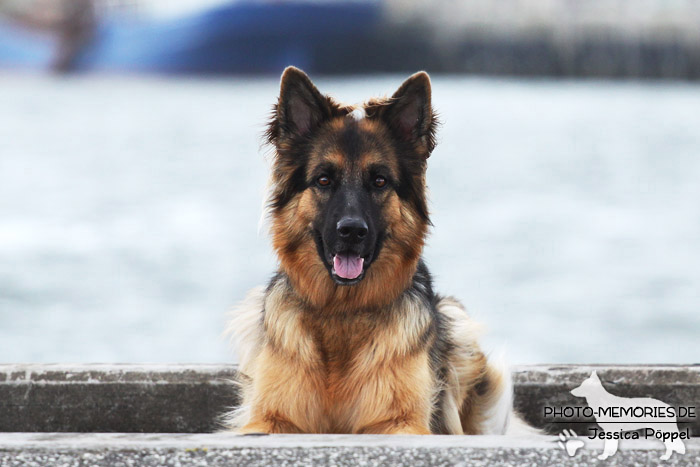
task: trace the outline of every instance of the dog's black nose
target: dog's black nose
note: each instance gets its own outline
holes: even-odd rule
[[[339,237],[345,241],[352,243],[361,243],[367,235],[368,231],[368,227],[366,222],[363,219],[355,217],[343,217],[337,224],[337,230]]]

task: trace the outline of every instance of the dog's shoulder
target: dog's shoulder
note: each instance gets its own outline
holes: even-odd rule
[[[312,323],[309,323],[309,313],[305,312],[305,305],[294,292],[287,276],[283,274],[276,274],[266,287],[258,287],[250,291],[245,298],[232,312],[228,327],[228,333],[235,343],[241,372],[246,373],[251,371],[263,347],[291,358],[311,364],[318,357],[315,343]]]
[[[482,326],[476,321],[470,317],[462,303],[452,296],[437,296],[435,309],[439,317],[444,321],[449,334],[456,345],[466,345],[476,343],[482,333]]]

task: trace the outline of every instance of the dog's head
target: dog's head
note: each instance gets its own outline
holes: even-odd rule
[[[431,107],[431,90],[429,76],[423,72],[412,75],[389,99],[374,99],[358,107],[345,106],[320,93],[305,73],[291,66],[282,74],[280,94],[267,134],[269,142],[276,148],[272,177],[271,209],[273,242],[284,270],[294,282],[294,286],[312,297],[333,292],[335,287],[358,287],[366,292],[371,287],[388,287],[387,293],[391,293],[391,282],[402,282],[404,287],[415,270],[429,222],[425,193],[425,177],[426,161],[434,147],[435,117]],[[366,282],[384,282],[368,286]]]
[[[582,382],[579,386],[575,388],[570,391],[571,394],[577,397],[581,397],[586,398],[596,393],[596,390],[603,386],[595,370],[591,374],[591,376]]]

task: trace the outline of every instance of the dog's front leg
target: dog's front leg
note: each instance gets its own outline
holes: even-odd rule
[[[356,432],[359,434],[389,434],[422,435],[431,434],[429,427],[425,424],[418,420],[409,420],[402,418],[398,418],[396,419],[386,420],[363,427]]]
[[[253,385],[248,395],[250,408],[250,418],[238,432],[243,433],[305,433],[322,432],[327,431],[321,399],[319,395],[323,384],[320,373],[297,359],[291,359],[287,355],[265,346],[259,356],[253,379]]]
[[[247,424],[238,430],[239,433],[244,434],[250,434],[263,433],[267,434],[282,433],[302,433],[303,431],[293,423],[278,414],[270,414],[255,417]]]
[[[363,434],[430,434],[431,401],[435,384],[429,367],[427,351],[410,357],[394,360],[364,372],[362,381],[358,383],[358,398],[356,399],[355,412],[359,416],[355,421],[353,432]]]

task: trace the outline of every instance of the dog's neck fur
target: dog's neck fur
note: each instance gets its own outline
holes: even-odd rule
[[[307,311],[322,313],[326,315],[332,314],[339,315],[350,315],[360,312],[376,312],[390,308],[407,293],[412,292],[423,297],[427,300],[432,301],[433,297],[431,278],[422,260],[418,259],[411,268],[404,268],[392,277],[390,281],[382,282],[380,278],[387,278],[385,274],[379,274],[373,275],[371,268],[365,279],[356,285],[344,286],[335,284],[325,271],[323,277],[319,278],[317,286],[312,288],[306,287],[299,287],[294,279],[282,269],[273,282],[282,278],[289,281],[290,288]]]
[[[392,274],[380,271],[381,265],[380,261],[367,271],[367,275],[360,283],[350,286],[337,285],[324,268],[313,276],[313,271],[303,271],[307,274],[303,277],[297,277],[282,270],[281,273],[288,278],[294,291],[305,304],[309,310],[317,310],[324,313],[334,313],[341,314],[367,310],[375,310],[385,308],[397,300],[404,293],[412,287],[418,269],[419,259],[415,259],[410,265],[397,268],[396,272]],[[307,278],[310,274],[314,278],[310,282]]]

